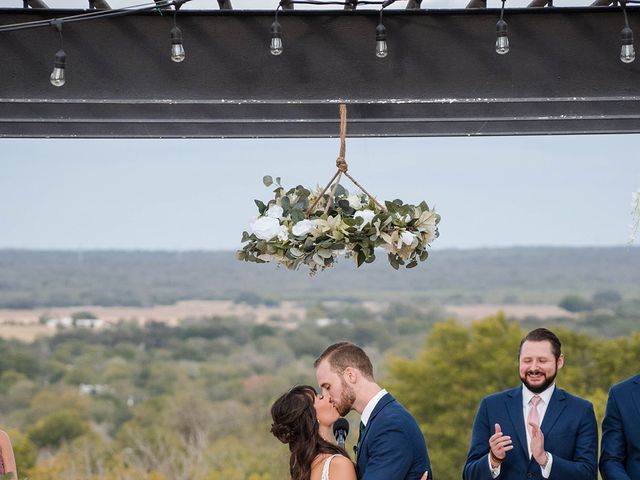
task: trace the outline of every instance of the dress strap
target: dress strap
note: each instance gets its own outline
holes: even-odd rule
[[[339,455],[335,454],[330,456],[325,460],[322,473],[321,480],[329,480],[329,474],[330,464],[333,458]]]

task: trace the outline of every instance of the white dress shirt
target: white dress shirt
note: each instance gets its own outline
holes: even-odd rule
[[[537,394],[541,399],[537,407],[541,426],[552,395],[555,389],[555,383],[539,394],[532,393],[523,383],[522,388],[523,406],[522,404],[525,427],[527,446],[529,457],[530,459],[532,455],[531,448],[531,438],[529,426],[527,420],[530,410],[533,406],[529,401]],[[546,451],[548,460],[544,468],[540,466],[543,478],[549,478],[553,459],[552,455]],[[491,464],[490,453],[488,459],[492,477],[495,479],[499,476],[501,470],[500,466],[494,469]]]
[[[375,395],[367,404],[364,409],[361,416],[361,422],[366,426],[374,409],[378,403],[382,398],[382,397],[388,393],[385,388],[383,389]]]

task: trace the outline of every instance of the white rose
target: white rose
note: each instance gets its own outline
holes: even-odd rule
[[[361,208],[362,206],[361,200],[359,196],[355,194],[352,194],[347,197],[347,200],[350,206],[351,207],[357,210]]]
[[[360,229],[361,228],[366,224],[370,223],[375,215],[375,213],[371,210],[366,209],[361,211],[357,211],[354,215],[354,217],[358,217],[363,218],[364,222],[360,225]]]
[[[293,235],[298,236],[302,236],[308,234],[315,226],[313,222],[307,219],[305,219],[298,222],[292,227],[292,231]]]
[[[283,215],[283,209],[282,207],[275,204],[269,207],[265,215],[269,217],[277,219],[281,219]]]
[[[284,241],[286,241],[288,238],[288,230],[286,226],[282,225],[280,227],[277,235],[279,240]]]
[[[403,231],[400,235],[401,242],[405,244],[406,245],[411,245],[415,239],[415,235],[412,233],[407,231]],[[400,244],[399,247],[401,246]]]
[[[278,219],[270,217],[261,217],[256,220],[250,224],[250,229],[252,233],[256,235],[257,238],[264,240],[270,240],[276,236],[280,231],[280,224]]]

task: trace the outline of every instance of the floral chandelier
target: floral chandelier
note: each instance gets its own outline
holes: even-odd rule
[[[236,253],[239,260],[260,263],[273,262],[295,271],[303,264],[314,274],[334,265],[340,254],[353,259],[358,267],[365,263],[372,263],[376,258],[376,248],[386,249],[389,263],[395,270],[402,266],[412,268],[428,258],[427,246],[440,235],[437,227],[441,217],[423,201],[418,205],[405,204],[400,200],[387,201],[383,206],[349,174],[345,158],[346,144],[346,105],[341,104],[340,152],[336,163],[337,171],[323,189],[315,192],[302,186],[286,190],[281,184],[281,179],[264,176],[263,181],[266,187],[270,187],[275,184],[274,197],[266,203],[255,200],[260,215],[242,235],[242,242],[247,244]],[[361,192],[350,194],[340,183],[342,176],[346,176]]]

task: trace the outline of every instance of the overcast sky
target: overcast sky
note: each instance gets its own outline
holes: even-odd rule
[[[0,248],[105,249],[231,249],[239,246],[241,234],[257,211],[252,199],[268,200],[273,193],[262,185],[262,175],[282,176],[284,186],[325,184],[334,171],[339,139],[243,140],[58,140],[0,139]],[[399,198],[412,204],[425,200],[442,214],[441,237],[434,242],[434,248],[462,248],[531,245],[625,245],[629,234],[631,194],[640,188],[640,164],[635,154],[640,148],[640,135],[602,135],[598,136],[493,137],[489,138],[386,138],[348,139],[347,158],[352,175],[381,200]]]

